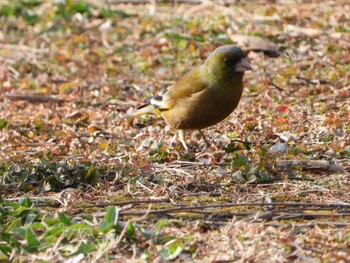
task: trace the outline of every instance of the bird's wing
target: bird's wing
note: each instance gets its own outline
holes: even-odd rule
[[[206,88],[206,84],[202,77],[201,77],[199,68],[196,68],[186,74],[173,85],[169,87],[164,91],[158,94],[147,99],[146,102],[152,105],[156,108],[160,110],[166,110],[171,108],[180,100],[191,96],[196,93],[200,92]]]

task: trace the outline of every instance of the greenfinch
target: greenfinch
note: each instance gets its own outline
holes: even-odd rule
[[[245,71],[252,70],[251,66],[245,58],[245,53],[238,47],[231,45],[226,45],[217,48],[211,53],[203,64],[191,70],[181,78],[173,85],[162,92],[145,100],[146,104],[140,107],[135,111],[123,117],[131,117],[149,113],[161,116],[170,127],[178,130],[179,138],[184,148],[188,150],[187,146],[184,139],[185,131],[190,130],[198,130],[204,139],[208,146],[208,144],[201,130],[218,123],[230,115],[237,106],[240,100],[243,89],[243,76]]]

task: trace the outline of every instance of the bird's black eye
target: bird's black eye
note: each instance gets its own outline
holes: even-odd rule
[[[224,60],[224,62],[225,66],[232,67],[239,62],[240,59],[234,58],[229,58],[225,57]]]

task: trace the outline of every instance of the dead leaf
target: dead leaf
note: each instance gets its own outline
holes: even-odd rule
[[[236,34],[231,30],[233,29],[228,28],[227,33],[231,40],[240,47],[247,52],[253,51],[254,52],[262,52],[266,55],[270,57],[277,57],[281,55],[281,52],[279,51],[279,47],[273,42],[263,38],[255,36]]]
[[[66,116],[66,118],[73,119],[77,119],[83,116],[83,113],[80,111],[75,111],[71,113]]]
[[[329,36],[333,38],[339,38],[343,35],[341,33],[325,30],[321,29],[313,28],[300,27],[293,25],[288,24],[284,26],[284,33],[290,34],[294,36],[303,35],[305,35],[311,37],[315,37],[323,35],[325,35]]]

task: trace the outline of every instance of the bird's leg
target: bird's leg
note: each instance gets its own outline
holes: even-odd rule
[[[201,136],[204,140],[206,145],[205,148],[206,149],[211,146],[210,145],[210,144],[201,130],[198,130]]]
[[[185,133],[185,131],[183,130],[178,130],[178,133],[179,139],[185,149],[188,151],[188,148],[186,144],[184,139]]]

